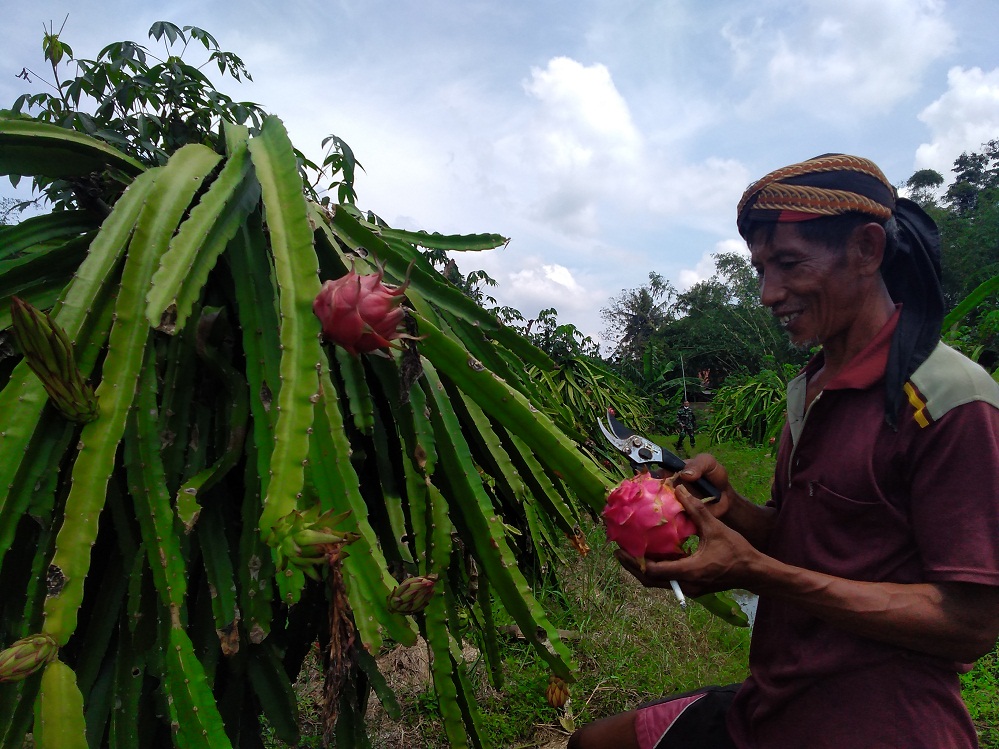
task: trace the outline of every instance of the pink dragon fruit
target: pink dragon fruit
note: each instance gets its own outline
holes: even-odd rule
[[[313,309],[322,324],[323,337],[342,347],[352,354],[366,353],[392,345],[391,341],[406,335],[398,330],[406,314],[401,306],[408,281],[399,287],[389,287],[382,282],[383,272],[380,268],[375,274],[359,275],[353,268],[340,279],[326,281],[314,302]]]
[[[644,472],[624,481],[610,493],[602,514],[608,539],[615,542],[626,552],[637,559],[662,560],[675,559],[686,555],[681,546],[687,538],[696,533],[696,528],[674,495],[675,477],[658,479]]]

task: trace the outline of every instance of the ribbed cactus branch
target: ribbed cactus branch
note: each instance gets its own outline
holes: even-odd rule
[[[131,404],[148,334],[144,319],[140,316],[141,302],[157,262],[199,185],[218,161],[217,156],[205,147],[190,146],[183,148],[157,176],[137,219],[123,271],[116,307],[115,317],[97,396],[102,406],[102,417],[84,426],[74,467],[72,487],[66,501],[66,516],[59,534],[51,573],[61,582],[51,587],[46,602],[44,631],[53,635],[62,646],[76,629],[77,612],[83,597],[83,583],[89,568],[90,549],[97,536],[98,520],[113,467],[117,444],[123,434],[125,419]]]
[[[259,137],[252,140],[249,147],[256,173],[261,185],[279,295],[280,335],[281,346],[280,379],[270,477],[260,522],[260,532],[273,549],[282,543],[274,531],[278,521],[297,508],[304,483],[304,470],[309,451],[308,432],[312,425],[313,405],[318,398],[316,372],[320,362],[319,323],[311,313],[313,301],[319,291],[318,268],[301,180],[292,146],[281,121],[271,116],[265,122]],[[287,568],[279,571],[277,579],[284,599],[290,603],[297,601],[305,583],[300,571]]]

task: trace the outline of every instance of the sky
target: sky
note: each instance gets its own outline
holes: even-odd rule
[[[498,233],[510,240],[502,249],[455,256],[461,271],[484,270],[498,282],[488,293],[531,318],[548,307],[586,334],[608,345],[600,312],[625,290],[640,287],[654,271],[682,290],[714,273],[714,253],[745,249],[735,228],[735,205],[747,185],[773,169],[823,153],[844,152],[872,158],[897,186],[919,169],[933,168],[948,178],[955,158],[999,136],[999,3],[989,0],[498,0],[327,0],[148,2],[144,0],[36,0],[6,5],[0,30],[0,108],[45,85],[36,75],[29,84],[15,76],[24,68],[44,74],[41,34],[51,22],[79,58],[93,58],[107,43],[128,39],[158,51],[147,30],[157,20],[205,28],[224,49],[240,55],[254,81],[217,80],[218,88],[238,100],[252,100],[283,120],[296,146],[316,162],[323,158],[322,139],[333,133],[347,142],[363,167],[356,180],[358,204],[396,227],[457,234]],[[0,196],[14,194],[4,181]]]

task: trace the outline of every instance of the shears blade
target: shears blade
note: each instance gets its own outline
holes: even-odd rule
[[[645,438],[616,419],[612,411],[608,409],[605,422],[599,419],[597,423],[602,432],[609,442],[628,457],[631,462],[636,464],[653,463],[663,463],[664,451],[660,446]]]
[[[614,447],[627,456],[629,461],[635,466],[653,463],[658,464],[668,471],[675,472],[682,470],[685,466],[684,460],[626,426],[616,418],[612,409],[607,409],[606,421],[598,418],[597,424],[603,434]],[[705,479],[702,478],[693,483],[704,493],[706,502],[717,500],[720,496],[720,491]]]

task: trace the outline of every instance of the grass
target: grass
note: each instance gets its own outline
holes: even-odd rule
[[[991,654],[978,660],[970,672],[961,676],[963,696],[979,735],[981,749],[999,749],[999,644]]]
[[[508,749],[560,749],[574,726],[625,710],[662,695],[711,683],[722,684],[743,680],[748,670],[749,630],[731,627],[693,604],[684,612],[669,591],[645,589],[619,567],[600,527],[591,522],[585,531],[592,550],[585,558],[567,551],[569,566],[558,573],[561,585],[542,586],[537,594],[556,628],[576,634],[568,643],[580,669],[568,706],[558,711],[548,706],[544,696],[549,674],[546,666],[526,644],[513,638],[502,641],[504,684],[501,693],[489,686],[484,663],[469,652],[470,676],[478,690],[480,708],[491,746]],[[428,749],[446,749],[433,692],[427,681],[413,677],[396,689],[404,710],[401,721],[389,721],[378,709],[374,698],[368,716],[373,746],[389,749],[418,746]],[[965,700],[979,733],[982,749],[999,749],[999,650],[980,660],[972,671],[962,676]],[[732,483],[747,497],[762,504],[769,496],[774,460],[769,450],[738,444],[719,444],[708,448],[728,470]],[[303,747],[319,747],[309,694],[320,674],[313,669],[302,676],[303,716]],[[414,661],[391,665],[391,670],[411,676],[426,666],[419,645],[399,653],[399,657],[421,656]],[[659,438],[665,446],[672,446],[670,438]]]

